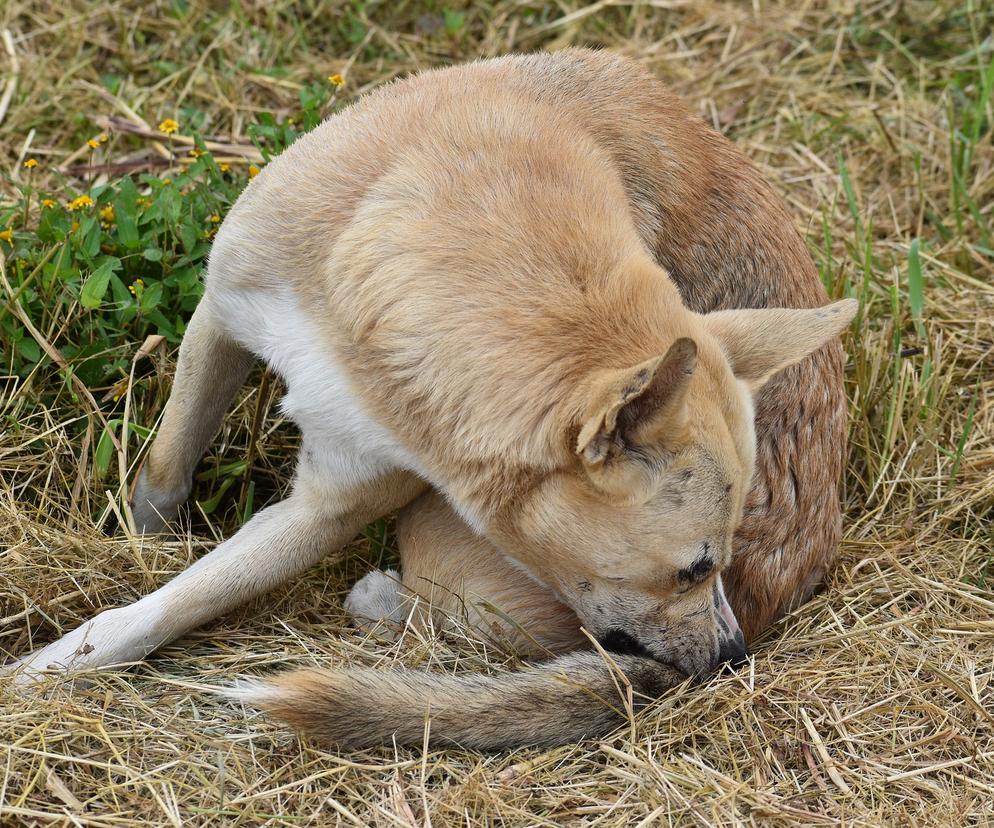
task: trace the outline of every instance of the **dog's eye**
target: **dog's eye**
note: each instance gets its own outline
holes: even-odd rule
[[[688,584],[693,585],[705,579],[714,568],[714,562],[710,555],[710,544],[703,541],[701,554],[689,567],[679,570],[677,574],[677,580],[682,584]]]

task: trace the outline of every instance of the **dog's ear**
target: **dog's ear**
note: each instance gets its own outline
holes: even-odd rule
[[[677,429],[685,418],[686,392],[697,363],[697,345],[690,338],[680,338],[673,343],[665,355],[653,358],[632,368],[603,371],[593,378],[587,404],[588,415],[579,432],[576,450],[589,469],[596,469],[625,451],[626,447],[646,442],[658,434]]]
[[[773,376],[782,369],[799,361],[842,332],[852,319],[859,307],[856,299],[845,299],[815,309],[749,309],[716,311],[702,317],[707,328],[721,344],[728,358],[735,376],[747,383],[754,394]]]

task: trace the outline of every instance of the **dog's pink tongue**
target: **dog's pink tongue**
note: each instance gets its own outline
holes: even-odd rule
[[[744,641],[743,633],[725,594],[725,593],[720,575],[716,585],[719,601],[717,609],[719,622],[719,626],[722,630],[723,634],[729,639],[740,641]]]
[[[734,668],[744,663],[748,655],[746,644],[743,633],[725,595],[722,582],[719,576],[715,586],[716,593],[717,621],[720,635],[719,648],[715,669],[719,668],[724,664],[729,664]]]

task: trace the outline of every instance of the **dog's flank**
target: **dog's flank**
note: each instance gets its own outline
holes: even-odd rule
[[[630,710],[637,710],[687,679],[669,665],[636,656],[613,654],[614,668],[597,652],[576,652],[519,671],[487,676],[438,674],[407,668],[388,670],[354,667],[336,670],[298,670],[264,681],[245,681],[223,694],[285,721],[295,729],[335,745],[368,746],[396,740],[399,744],[418,745],[427,737],[432,744],[453,744],[472,749],[493,750],[525,745],[550,746],[602,736],[623,723]]]

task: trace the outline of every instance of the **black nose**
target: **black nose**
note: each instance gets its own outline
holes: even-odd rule
[[[733,669],[740,667],[746,662],[748,654],[743,634],[739,629],[733,638],[726,638],[721,641],[718,655],[715,666],[716,669],[721,666],[726,664]]]
[[[598,641],[605,650],[613,653],[634,655],[649,656],[648,650],[636,639],[625,631],[618,629],[611,629],[605,634],[599,637]]]

